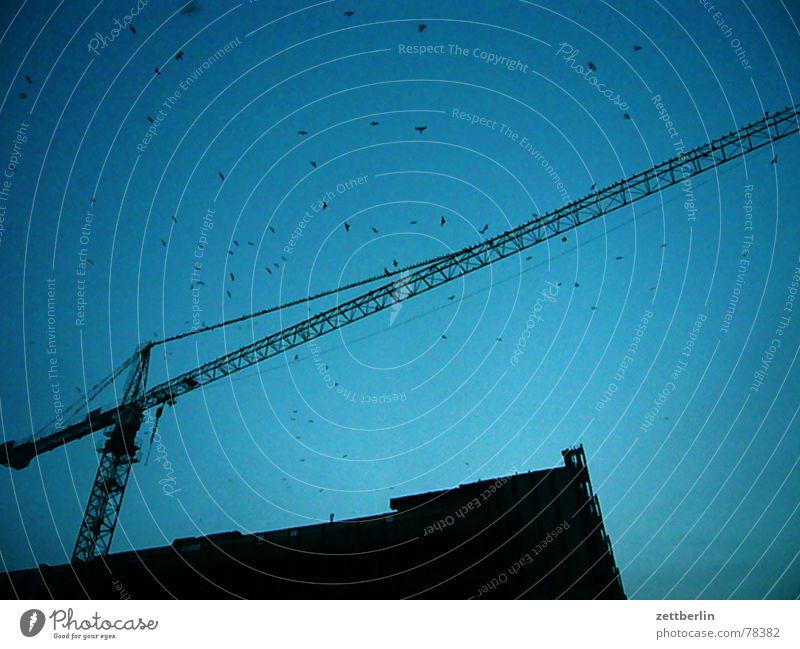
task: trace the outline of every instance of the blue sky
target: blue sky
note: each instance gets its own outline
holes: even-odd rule
[[[2,431],[7,439],[24,439],[53,419],[51,359],[67,402],[121,364],[141,342],[192,329],[192,269],[200,261],[199,319],[208,324],[315,293],[463,247],[516,225],[564,204],[564,190],[572,200],[674,156],[678,140],[690,148],[797,101],[798,8],[773,2],[731,2],[709,11],[701,2],[369,2],[198,2],[199,10],[181,15],[179,2],[146,3],[128,28],[111,38],[134,2],[2,3],[0,22],[4,58],[0,161],[18,163],[9,181],[0,247],[5,299],[0,327]],[[547,244],[403,304],[297,350],[300,358],[276,358],[181,398],[159,423],[162,447],[133,468],[113,550],[167,545],[175,538],[230,530],[257,531],[387,511],[389,498],[514,472],[559,465],[561,449],[583,442],[627,593],[636,598],[792,598],[800,596],[798,390],[799,306],[785,311],[798,259],[797,136],[692,180],[691,198],[679,186]],[[85,439],[43,456],[23,472],[0,471],[0,557],[8,570],[68,560],[96,468],[96,440]],[[296,322],[308,313],[303,305],[154,350],[151,384]],[[752,379],[786,315],[790,317],[758,392]],[[527,323],[547,282],[562,283],[531,328]],[[48,354],[48,286],[53,297],[55,354]],[[623,109],[592,86],[591,77],[628,105]],[[675,126],[672,135],[660,117],[656,95]],[[320,369],[325,367],[342,390],[328,387]],[[596,406],[612,383],[615,392],[602,409]],[[354,293],[315,302],[315,311]],[[511,361],[527,326],[529,342]],[[327,193],[328,210],[312,211]],[[734,291],[739,300],[724,327]],[[291,235],[309,212],[301,237]],[[111,389],[96,404],[115,401]],[[504,56],[518,66],[493,65]]]

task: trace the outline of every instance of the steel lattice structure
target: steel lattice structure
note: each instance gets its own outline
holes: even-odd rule
[[[125,365],[133,365],[124,397],[118,406],[109,410],[95,409],[84,420],[54,433],[21,443],[7,442],[0,446],[0,463],[15,468],[24,468],[37,455],[97,431],[110,429],[101,452],[100,463],[72,559],[82,561],[108,554],[131,466],[136,460],[136,437],[146,410],[175,402],[178,397],[336,330],[516,254],[663,190],[769,145],[800,131],[797,106],[776,112],[726,135],[616,183],[499,235],[419,267],[395,280],[148,389],[146,383],[151,344],[143,345]]]

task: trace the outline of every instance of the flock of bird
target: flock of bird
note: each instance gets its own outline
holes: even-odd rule
[[[181,9],[181,14],[189,14],[199,10],[199,2],[190,2]],[[280,263],[275,262],[264,267],[266,273],[273,275],[275,269],[280,269]],[[354,226],[346,219],[343,223],[344,234],[350,233]],[[179,50],[173,57],[174,61],[179,62],[183,60],[185,55],[184,50]],[[428,125],[416,125],[414,129],[420,136],[428,129]],[[206,284],[200,280],[193,280],[189,286],[193,290]],[[592,61],[588,61],[587,66],[590,71],[596,72],[599,67]],[[480,235],[486,235],[490,226],[486,224],[478,231]],[[302,129],[297,131],[298,136],[303,137],[309,136],[309,131]],[[351,9],[343,12],[345,17],[351,18],[356,14]],[[427,29],[427,25],[419,23],[416,30],[421,33]],[[447,223],[446,217],[442,215],[439,221],[440,227],[444,227]],[[33,85],[33,79],[27,74],[23,76],[28,85]],[[373,128],[380,126],[380,121],[373,120],[368,123]],[[131,23],[128,28],[134,36],[137,32],[135,26]],[[168,241],[161,237],[160,241],[164,249],[168,247]],[[319,167],[316,160],[310,160],[310,166],[315,169]],[[219,170],[218,175],[220,181],[225,182],[225,174]],[[161,76],[162,70],[158,67],[154,67],[155,76]],[[632,46],[635,52],[642,51],[642,46],[637,44]],[[234,273],[230,271],[229,276],[231,284],[235,281],[236,277]],[[233,296],[231,289],[227,288],[225,292],[230,300]],[[372,233],[379,234],[379,230],[374,226],[369,226]],[[323,210],[327,210],[329,206],[325,200],[321,204]],[[776,154],[769,164],[776,165],[778,159]],[[151,124],[155,122],[152,116],[148,115],[146,120]],[[395,258],[392,263],[393,268],[398,268],[399,263]],[[268,226],[270,233],[277,233],[273,225]],[[172,214],[171,219],[173,224],[177,224],[177,218]],[[418,220],[410,220],[409,225],[418,225]],[[624,119],[631,120],[630,113],[624,113]],[[387,276],[393,274],[384,266],[384,271]],[[20,98],[27,98],[27,93],[21,91]],[[228,255],[234,255],[234,249],[228,249]],[[234,247],[239,247],[239,241],[233,240]],[[248,241],[248,246],[255,246],[254,241]],[[93,204],[97,201],[93,196],[89,202]],[[592,184],[591,191],[596,190],[596,184]],[[287,259],[281,255],[281,260],[284,264]],[[580,286],[577,280],[574,284],[576,289]],[[617,261],[623,260],[621,256],[616,256]],[[562,237],[561,241],[566,242],[568,238]],[[598,309],[595,304],[591,310]],[[533,257],[529,256],[525,260],[529,260]],[[661,247],[667,247],[665,242]],[[91,260],[86,260],[92,264]]]

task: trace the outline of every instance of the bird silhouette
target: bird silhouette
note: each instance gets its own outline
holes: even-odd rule
[[[87,263],[89,263],[89,264],[94,266],[94,262],[91,259],[87,258]]]
[[[228,298],[232,298],[232,295],[230,290],[226,290],[226,295],[227,293]]]
[[[322,208],[323,210],[327,209],[328,205],[326,201],[323,201],[322,204]]]
[[[148,122],[153,123],[154,123],[154,119],[150,116],[148,114],[147,118]]]
[[[188,15],[195,12],[200,10],[199,2],[196,0],[192,0],[183,7],[179,12],[183,15]]]
[[[446,218],[443,216],[441,216],[440,221],[440,226],[444,226],[446,223]]]
[[[156,76],[160,76],[161,72],[159,68],[157,66],[154,70]]]
[[[642,50],[642,46],[638,45],[634,45],[633,48],[634,51],[640,51]]]
[[[227,255],[232,255],[234,254],[233,250],[229,249],[228,249],[227,253],[229,254]]]
[[[488,224],[487,224],[478,232],[481,234],[485,234],[488,230]]]
[[[427,25],[425,24],[418,24],[418,32],[420,33],[424,32],[427,27]]]
[[[418,223],[416,220],[413,220],[409,222],[410,224],[415,225]]]
[[[595,190],[597,185],[596,184],[592,184],[590,188],[590,190]]]
[[[574,282],[574,287],[576,288],[580,287],[580,286],[579,282],[575,281],[577,282]]]
[[[172,214],[171,219],[174,222],[172,223],[177,223],[177,220],[174,214],[173,216]]]
[[[447,339],[447,338],[446,334],[442,334],[441,338],[445,340]]]
[[[420,133],[423,133],[427,128],[427,126],[423,126],[425,125],[421,126],[416,126],[415,129],[417,131]]]
[[[235,276],[233,272],[232,271],[229,275],[231,279],[231,281],[235,281]]]
[[[165,240],[161,239],[160,240],[164,248],[165,247],[166,249],[167,245],[167,242]]]
[[[344,224],[345,231],[348,232],[350,231],[351,227],[349,223],[345,221]]]
[[[631,120],[631,116],[627,113],[624,113],[624,119],[627,120]]]
[[[563,242],[567,242],[567,237],[565,236],[561,238],[562,243]]]
[[[269,230],[273,233],[277,232],[276,231],[274,227],[272,226],[268,226]]]
[[[374,127],[379,125],[379,122],[377,121],[371,121],[369,125]]]
[[[395,259],[393,259],[393,267],[395,267],[395,268],[399,266],[399,262]]]
[[[93,196],[90,200],[90,204],[94,205],[96,202],[96,198],[94,197]]]
[[[454,301],[456,298],[455,294],[448,297],[449,302],[450,301]]]
[[[130,30],[134,35],[136,34],[136,30],[134,26],[132,24],[128,26]]]
[[[265,267],[265,270],[271,275],[272,275],[272,271],[269,267]]]
[[[371,226],[371,228],[372,232],[377,234],[379,232],[378,229],[373,226]]]
[[[25,75],[24,77],[28,84],[32,84],[33,82],[29,75]]]
[[[27,93],[23,92],[20,92],[18,95],[20,99],[24,99],[28,98],[28,97]]]
[[[310,163],[313,168],[315,168],[317,167],[317,163],[316,162],[312,160]]]
[[[615,259],[618,261],[623,259],[623,257],[621,256],[617,256]]]
[[[661,244],[662,249],[667,247],[667,243],[665,242]]]
[[[239,247],[240,244],[239,244],[238,240],[234,240],[232,241],[235,246]]]
[[[384,268],[384,272],[386,276],[390,276],[391,274],[389,270],[385,267]]]
[[[299,132],[298,130],[298,135],[303,136],[307,136],[308,134],[308,132],[304,130],[300,130]]]
[[[225,178],[224,174],[220,171],[221,172],[218,172],[219,177],[223,182],[225,179]]]
[[[591,61],[590,60],[587,64],[588,69],[593,72],[597,70],[597,68],[595,64]]]
[[[350,16],[351,18],[354,14],[354,12],[352,10],[348,10],[344,12],[344,15],[349,18]]]
[[[253,246],[256,244],[252,241],[248,241],[248,245]]]
[[[591,307],[591,310],[594,311],[598,310],[598,307],[596,305]]]
[[[770,164],[772,165],[776,165],[778,160],[778,156],[777,155],[771,160]]]
[[[274,262],[273,261],[273,265],[275,268],[279,268],[279,264],[278,264]]]
[[[175,60],[178,61],[182,60],[184,55],[184,52],[181,50],[175,54]]]

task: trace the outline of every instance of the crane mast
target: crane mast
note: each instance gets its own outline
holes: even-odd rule
[[[492,238],[436,259],[395,281],[381,286],[148,389],[146,381],[152,342],[141,346],[128,362],[132,366],[123,397],[117,406],[107,410],[97,409],[89,413],[85,420],[49,435],[21,443],[7,442],[0,446],[0,463],[17,469],[26,467],[37,455],[97,431],[108,430],[105,443],[100,450],[100,462],[73,555],[73,561],[85,561],[108,554],[131,467],[136,461],[136,438],[146,410],[174,403],[178,397],[312,340],[511,256],[730,161],[741,157],[800,131],[796,105],[774,113],[672,159],[622,180]]]

